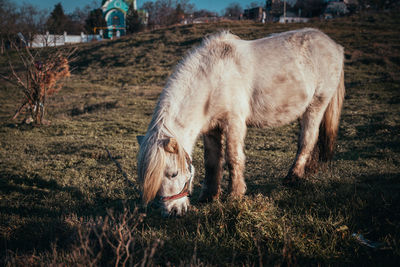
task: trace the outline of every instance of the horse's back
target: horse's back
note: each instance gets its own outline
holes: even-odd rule
[[[251,113],[248,120],[249,124],[275,126],[286,124],[301,116],[315,97],[330,97],[336,88],[340,75],[343,62],[343,48],[337,44],[325,34],[317,30],[308,28],[300,30],[287,32],[252,41],[249,44],[253,53],[253,59],[254,71],[252,93],[250,101]]]
[[[310,77],[305,76],[305,78],[311,78],[320,79],[325,77],[318,77],[324,75],[328,72],[336,70],[343,65],[343,48],[337,44],[329,37],[321,31],[311,28],[306,28],[299,30],[291,31],[278,34],[274,34],[266,38],[255,40],[251,42],[252,50],[255,51],[254,56],[255,65],[263,69],[267,69],[274,74],[283,70],[306,74],[306,72],[314,76]]]

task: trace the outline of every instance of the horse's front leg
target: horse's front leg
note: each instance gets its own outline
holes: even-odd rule
[[[202,189],[199,200],[201,202],[206,202],[211,201],[218,198],[220,193],[220,182],[222,177],[223,169],[223,159],[222,140],[223,132],[219,127],[215,129],[210,131],[203,136],[204,142],[204,149],[205,171],[205,180],[203,184]]]
[[[226,133],[227,140],[226,144],[227,156],[227,160],[230,178],[229,183],[229,190],[232,196],[238,196],[240,197],[244,195],[246,190],[246,186],[243,173],[245,165],[244,142],[245,137],[246,133],[246,123],[240,119],[232,119],[227,126]]]

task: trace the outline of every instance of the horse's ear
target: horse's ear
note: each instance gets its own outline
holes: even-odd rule
[[[144,137],[145,136],[136,136],[137,140],[140,146],[141,145],[142,145]]]
[[[178,144],[175,138],[169,138],[169,140],[168,138],[164,144],[164,147],[165,151],[169,152],[170,153],[177,154],[178,152]]]

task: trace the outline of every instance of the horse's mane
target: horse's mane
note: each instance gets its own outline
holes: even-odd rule
[[[178,138],[174,132],[170,118],[178,117],[180,104],[189,93],[185,90],[190,90],[191,86],[202,73],[209,73],[218,60],[225,59],[232,59],[235,55],[235,47],[230,42],[240,38],[226,31],[223,31],[216,34],[206,37],[199,46],[191,50],[177,66],[174,72],[168,80],[166,85],[161,94],[151,121],[146,135],[141,145],[138,160],[138,176],[143,188],[143,199],[146,204],[155,197],[161,185],[167,161],[171,159],[175,161],[180,170],[184,171],[187,156],[185,151],[180,144],[180,140],[177,139],[178,145],[178,154],[173,154],[169,153],[164,150],[163,142],[168,138]]]
[[[165,168],[168,160],[173,162],[177,165],[180,172],[184,172],[186,165],[186,153],[182,146],[178,144],[177,154],[168,153],[164,148],[165,143],[171,138],[173,137],[170,131],[164,126],[159,129],[156,127],[147,133],[142,142],[140,149],[138,160],[138,174],[140,183],[142,187],[143,195],[142,197],[144,202],[147,203],[154,199],[161,185],[162,179],[164,176]]]
[[[178,64],[174,72],[168,80],[166,88],[169,88],[171,84],[189,80],[200,72],[208,72],[216,65],[214,64],[222,59],[234,59],[236,56],[236,52],[235,45],[232,44],[232,41],[240,39],[239,37],[227,31],[219,31],[221,32],[204,37],[200,45],[190,50],[188,54]]]
[[[176,117],[179,112],[181,112],[179,104],[184,101],[184,98],[191,94],[189,90],[195,90],[193,85],[198,83],[199,77],[204,76],[209,77],[211,73],[215,70],[215,66],[222,60],[232,60],[239,61],[235,45],[231,42],[235,40],[241,39],[237,36],[232,34],[228,31],[222,31],[215,34],[204,37],[200,45],[190,50],[186,56],[177,64],[174,71],[168,80],[161,94],[151,123],[149,127],[159,124],[167,117]]]

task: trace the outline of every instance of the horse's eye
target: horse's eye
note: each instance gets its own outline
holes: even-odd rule
[[[176,172],[172,174],[171,177],[172,178],[176,177],[178,174],[178,172]]]

